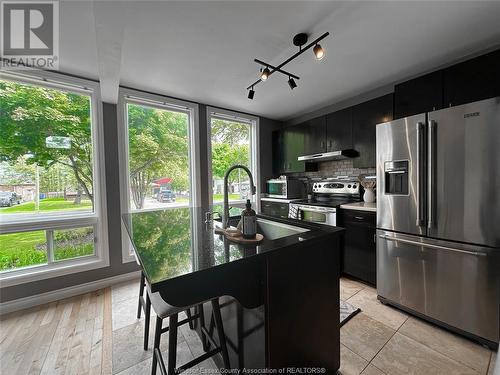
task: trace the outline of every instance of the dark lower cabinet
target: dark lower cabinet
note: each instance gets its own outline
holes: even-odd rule
[[[376,221],[376,213],[363,211],[351,210],[341,210],[341,224],[346,230],[344,238],[342,257],[342,272],[373,285],[376,285],[376,246],[374,241]]]
[[[375,167],[376,163],[376,124],[393,120],[393,94],[391,93],[360,104],[352,108],[352,129],[354,149],[359,152],[359,157],[353,159],[353,166],[357,168],[366,168]]]
[[[288,218],[289,209],[289,205],[288,203],[284,203],[272,201],[261,200],[261,212],[264,214],[269,215],[275,217],[284,218]]]

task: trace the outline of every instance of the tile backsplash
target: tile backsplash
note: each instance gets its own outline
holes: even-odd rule
[[[319,178],[328,177],[347,176],[372,175],[376,175],[376,168],[354,168],[352,159],[343,159],[345,160],[327,161],[318,163],[318,171],[312,172],[294,173],[289,175],[296,177]]]

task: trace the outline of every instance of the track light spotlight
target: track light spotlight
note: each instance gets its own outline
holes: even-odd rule
[[[249,90],[248,95],[248,99],[253,100],[255,92],[253,89],[253,87]]]
[[[294,90],[297,86],[297,81],[300,77],[284,69],[284,66],[290,63],[308,50],[312,49],[315,57],[318,60],[322,60],[325,55],[325,51],[319,43],[321,41],[330,35],[327,31],[320,36],[308,44],[308,35],[304,33],[300,33],[294,36],[293,40],[293,44],[300,48],[297,52],[279,64],[273,66],[273,65],[261,60],[255,58],[254,61],[260,67],[259,74],[259,78],[245,88],[248,90],[248,99],[253,99],[255,94],[254,87],[263,82],[267,81],[267,80],[271,74],[278,73],[283,75],[288,78],[287,82],[291,90]]]
[[[261,73],[260,77],[262,81],[266,81],[268,78],[270,74],[270,70],[267,67],[262,70],[261,69]]]
[[[323,49],[320,44],[316,44],[313,49],[313,52],[317,60],[321,60],[324,58],[325,54],[325,53]]]

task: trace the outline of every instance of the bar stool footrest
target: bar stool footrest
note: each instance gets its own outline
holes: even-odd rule
[[[192,367],[198,364],[220,352],[221,350],[219,347],[208,352],[203,354],[196,358],[182,365],[175,370],[176,374],[183,372]],[[159,368],[162,375],[167,375],[167,370],[163,360],[163,358],[159,350],[156,348],[154,353],[157,359]]]

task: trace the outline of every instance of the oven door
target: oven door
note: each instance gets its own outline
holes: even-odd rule
[[[313,206],[303,205],[291,204],[292,208],[291,212],[296,210],[298,219],[304,221],[332,226],[336,226],[336,208]]]
[[[283,180],[270,180],[268,181],[267,182],[267,192],[268,192],[267,196],[273,198],[282,198],[286,199],[287,197],[287,182]]]

